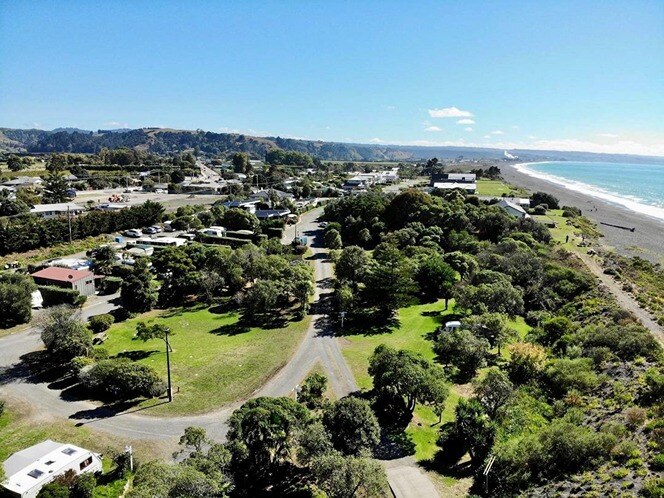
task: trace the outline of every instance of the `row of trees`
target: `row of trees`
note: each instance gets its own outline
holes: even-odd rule
[[[0,219],[0,254],[5,255],[14,252],[23,252],[42,247],[48,247],[58,243],[68,241],[70,237],[74,240],[97,235],[119,231],[131,228],[138,228],[152,225],[160,220],[164,210],[161,204],[146,200],[142,205],[132,206],[119,211],[91,211],[76,217],[69,218],[65,216],[57,218],[46,219],[33,216],[25,216]]]

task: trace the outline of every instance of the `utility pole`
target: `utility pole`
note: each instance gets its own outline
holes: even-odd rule
[[[167,372],[168,390],[168,398],[169,402],[173,402],[172,385],[171,380],[170,357],[170,350],[171,348],[169,342],[169,334],[170,328],[166,327],[165,330],[165,334],[164,338],[166,345]]]
[[[68,203],[67,208],[68,227],[69,235],[69,243],[72,244],[72,231],[71,218],[70,207]]]
[[[346,313],[345,311],[341,311],[340,313],[341,323],[341,329],[345,328],[344,327],[344,320]]]
[[[129,463],[130,471],[132,471],[132,473],[134,469],[133,466],[133,450],[131,445],[127,445],[126,447],[125,445],[125,454],[126,452],[129,456]]]

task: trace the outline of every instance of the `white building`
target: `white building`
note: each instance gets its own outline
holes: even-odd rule
[[[77,474],[102,471],[102,460],[100,455],[79,447],[50,440],[45,441],[13,454],[4,462],[3,466],[7,479],[1,483],[9,497],[35,498],[42,487],[67,471],[72,470]]]
[[[432,185],[434,189],[447,190],[460,189],[465,191],[469,193],[475,193],[477,188],[476,183],[448,182],[436,182]]]
[[[74,216],[83,212],[84,208],[73,203],[55,203],[53,204],[37,204],[29,211],[31,213],[44,218],[52,218],[60,216],[65,216],[69,215]]]
[[[519,205],[505,199],[503,199],[496,204],[509,214],[518,218],[528,218],[529,216],[525,210]]]

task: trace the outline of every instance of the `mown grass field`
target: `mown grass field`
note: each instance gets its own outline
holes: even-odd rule
[[[433,349],[433,332],[452,317],[454,301],[450,301],[447,311],[443,300],[434,303],[419,304],[400,309],[398,313],[398,327],[390,331],[373,334],[369,331],[340,338],[343,354],[351,369],[360,388],[367,389],[372,388],[372,380],[368,373],[369,359],[377,345],[384,344],[397,349],[404,349],[418,353],[429,360],[433,360],[435,356]],[[414,417],[406,431],[415,445],[415,460],[420,461],[431,460],[439,449],[437,442],[440,425],[438,416],[430,408],[418,405],[415,410]],[[469,392],[468,385],[452,385],[442,416],[442,424],[453,420],[456,406],[460,398]],[[523,338],[530,328],[520,316],[509,324],[518,332],[519,337]],[[509,354],[506,347],[501,351],[503,358]]]
[[[244,327],[239,324],[240,315],[236,312],[213,313],[207,308],[153,313],[113,325],[103,346],[111,356],[127,357],[152,367],[165,379],[166,375],[166,362],[164,342],[158,338],[144,342],[134,338],[138,321],[166,324],[171,330],[171,368],[175,395],[173,403],[159,404],[154,400],[147,400],[142,403],[142,407],[152,406],[143,414],[164,415],[179,415],[204,413],[232,402],[244,399],[261,386],[288,361],[303,338],[310,322],[310,318],[276,329],[264,329],[253,327]]]
[[[86,427],[77,427],[70,421],[54,419],[45,415],[37,415],[30,413],[19,401],[8,402],[4,413],[0,418],[0,462],[5,461],[11,454],[48,439],[60,442],[67,442],[104,454],[104,471],[110,470],[112,462],[110,456],[110,451],[123,451],[125,445],[128,441],[124,435],[118,434],[117,437],[101,432],[91,430]],[[159,457],[166,457],[162,449],[157,448],[153,443],[139,442],[134,442],[134,449],[137,457],[143,461]]]
[[[519,197],[521,196],[526,197],[528,195],[527,191],[522,188],[511,185],[501,180],[497,180],[479,179],[477,182],[477,195],[486,196],[493,196],[500,197],[504,195],[509,196]]]
[[[567,250],[587,253],[588,247],[579,247],[578,244],[582,241],[581,230],[568,223],[569,218],[562,217],[563,209],[547,210],[547,215],[534,215],[533,218],[537,221],[544,224],[555,223],[555,228],[549,228],[554,241],[558,243]]]

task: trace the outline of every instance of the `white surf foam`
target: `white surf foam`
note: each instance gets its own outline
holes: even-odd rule
[[[537,164],[542,164],[548,162],[537,162],[535,163],[522,163],[514,165],[515,169],[521,173],[565,187],[565,188],[616,204],[638,213],[646,215],[664,222],[664,208],[641,203],[636,199],[623,196],[616,193],[604,190],[599,187],[581,182],[549,174],[534,170],[528,167]]]

